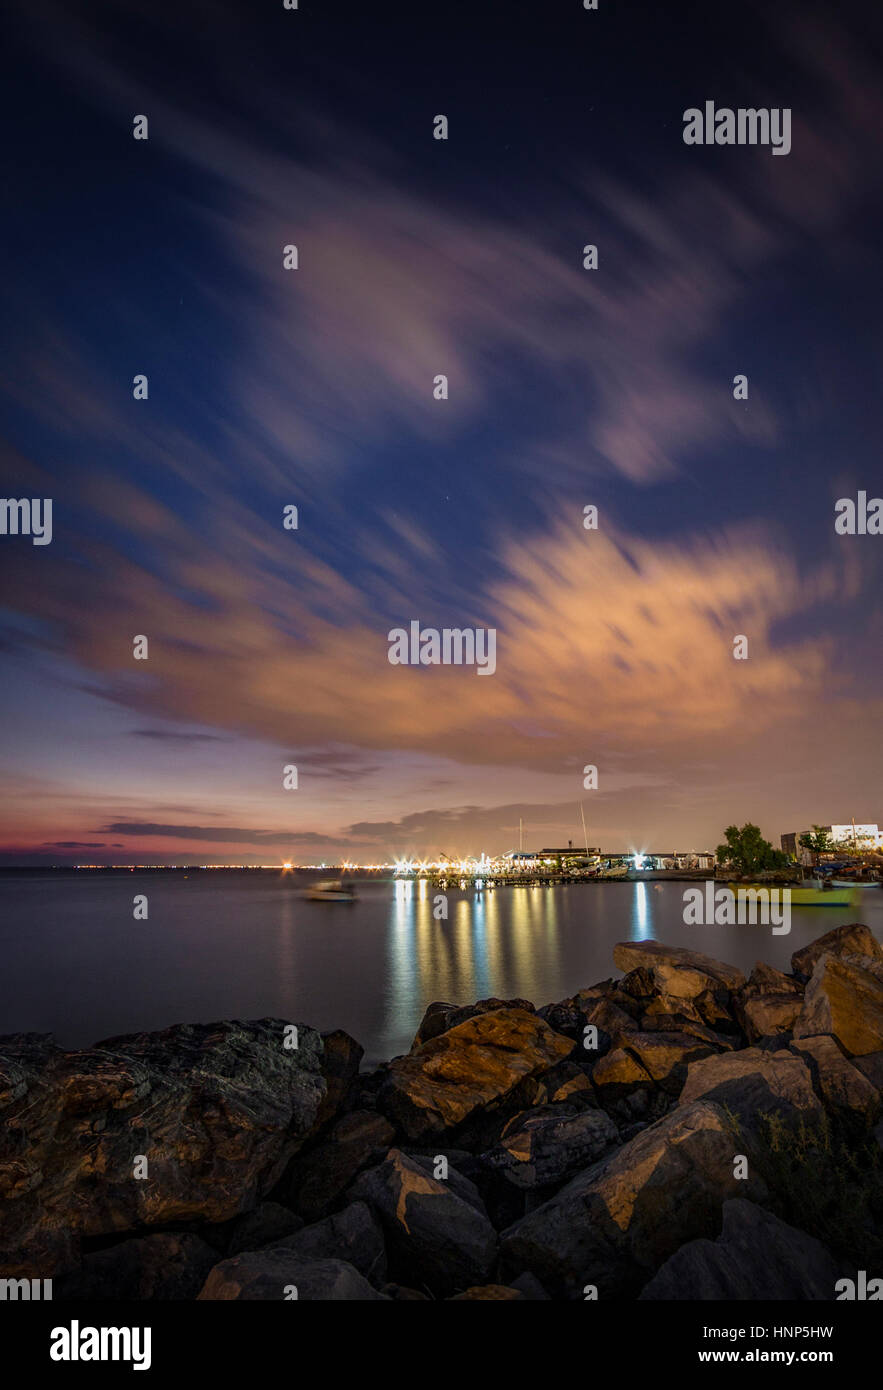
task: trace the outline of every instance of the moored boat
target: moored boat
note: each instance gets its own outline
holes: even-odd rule
[[[734,892],[738,890],[780,889],[790,892],[790,906],[855,907],[859,901],[858,891],[854,886],[834,887],[829,883],[819,883],[811,885],[788,885],[741,883],[733,881],[728,885]]]

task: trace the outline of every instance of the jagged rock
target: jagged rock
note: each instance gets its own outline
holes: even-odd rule
[[[355,1110],[338,1119],[316,1144],[295,1156],[281,1185],[286,1199],[305,1221],[312,1222],[327,1214],[342,1198],[345,1191],[360,1171],[379,1162],[393,1143],[395,1135],[393,1127],[385,1117],[372,1111]]]
[[[427,1042],[456,1026],[472,1018],[502,1009],[516,1008],[531,1013],[535,1012],[532,1002],[521,999],[503,1000],[491,997],[469,1005],[459,1006],[439,1001],[432,1003],[427,1007],[411,1048],[412,1052]]]
[[[157,1233],[145,1237],[132,1239],[85,1256],[79,1267],[56,1282],[54,1297],[61,1300],[191,1300],[196,1298],[209,1272],[217,1261],[217,1251],[193,1233]]]
[[[506,1180],[522,1190],[562,1184],[597,1159],[619,1141],[617,1126],[602,1110],[590,1109],[577,1112],[558,1105],[517,1116],[505,1129],[499,1145],[483,1156],[488,1167],[503,1174]]]
[[[823,954],[867,956],[871,959],[883,960],[883,949],[867,926],[858,922],[837,927],[821,936],[811,943],[793,953],[791,961],[794,973],[808,979],[813,973],[816,965]]]
[[[716,1241],[700,1239],[689,1242],[672,1255],[640,1294],[640,1300],[832,1300],[839,1270],[832,1256],[818,1240],[787,1224],[748,1200],[732,1199],[724,1202],[722,1232]]]
[[[10,1273],[35,1266],[34,1276],[51,1276],[71,1254],[75,1239],[193,1220],[223,1222],[254,1206],[273,1186],[290,1158],[313,1129],[326,1086],[322,1073],[322,1042],[315,1030],[300,1026],[298,1049],[285,1048],[283,1019],[189,1025],[109,1039],[84,1052],[35,1051],[33,1041],[0,1040],[0,1090],[7,1100],[0,1128],[0,1266]],[[138,1154],[148,1159],[148,1177],[137,1180],[133,1172]]]
[[[691,1064],[681,1096],[682,1106],[703,1099],[724,1107],[749,1131],[755,1128],[760,1116],[773,1112],[792,1121],[801,1115],[821,1118],[822,1106],[813,1089],[811,1073],[804,1059],[788,1050],[766,1051],[753,1047],[748,1049],[711,1056]]]
[[[275,1241],[271,1248],[288,1250],[307,1262],[324,1259],[341,1259],[352,1266],[375,1286],[382,1285],[386,1280],[386,1255],[383,1234],[376,1217],[364,1202],[357,1201],[317,1223],[308,1226],[282,1240]]]
[[[653,1091],[654,1085],[653,1080],[639,1058],[626,1047],[616,1047],[596,1062],[592,1072],[592,1080],[603,1105],[607,1106],[639,1090]]]
[[[504,1100],[526,1078],[545,1071],[572,1052],[572,1041],[557,1034],[535,1014],[519,1008],[502,1008],[475,1016],[420,1046],[411,1055],[393,1060],[378,1096],[378,1106],[413,1141],[455,1129],[478,1111]]]
[[[302,1218],[277,1202],[268,1201],[261,1203],[252,1211],[245,1214],[233,1223],[226,1249],[226,1254],[232,1256],[246,1250],[258,1249],[292,1235],[304,1226]]]
[[[403,1151],[408,1158],[412,1159],[430,1176],[446,1183],[447,1187],[484,1217],[488,1215],[484,1201],[477,1186],[467,1175],[466,1169],[480,1167],[480,1161],[467,1151],[439,1147],[432,1152]],[[443,1178],[437,1175],[438,1160],[445,1158],[447,1165],[447,1176]]]
[[[525,1295],[519,1290],[512,1287],[492,1284],[468,1288],[460,1294],[453,1295],[449,1301],[465,1300],[484,1301],[521,1301],[525,1299]]]
[[[733,1167],[734,1143],[726,1116],[718,1106],[702,1101],[678,1108],[635,1137],[609,1160],[602,1160],[501,1234],[502,1271],[531,1272],[552,1294],[579,1299],[586,1284],[595,1284],[601,1300],[636,1293],[663,1261],[688,1240],[716,1235],[722,1201],[740,1194],[762,1201],[768,1196],[763,1181],[752,1173],[747,1180],[736,1180]]]
[[[826,1108],[849,1122],[854,1115],[868,1124],[873,1123],[880,1109],[881,1099],[879,1091],[863,1073],[846,1058],[833,1037],[821,1035],[794,1040],[791,1050],[806,1058],[819,1094]]]
[[[394,1283],[389,1283],[384,1286],[382,1291],[388,1298],[398,1301],[431,1301],[428,1295],[413,1289]]]
[[[618,1061],[624,1051],[640,1065],[640,1073],[636,1073],[635,1085],[645,1085],[644,1075],[670,1095],[678,1095],[683,1087],[689,1063],[718,1051],[718,1045],[690,1034],[667,1031],[637,1032],[629,1033],[623,1048],[601,1060],[593,1070],[592,1077],[594,1085],[603,1093],[605,1087],[613,1083],[614,1075],[620,1088],[628,1067],[624,1060]],[[615,1068],[613,1059],[618,1059]]]
[[[709,989],[714,994],[726,994],[739,989],[745,984],[745,976],[737,968],[700,953],[681,948],[668,946],[654,940],[616,943],[613,950],[614,961],[618,968],[627,973],[642,967],[651,973],[654,984],[662,993],[692,999]]]
[[[806,989],[803,1008],[794,1029],[795,1039],[824,1034],[835,1036],[848,1055],[857,1056],[883,1050],[883,960],[869,955],[836,955],[828,952],[818,958]]]
[[[586,1024],[593,1026],[598,1030],[597,1049],[585,1049],[585,1055],[590,1058],[603,1055],[610,1050],[622,1045],[625,1035],[638,1030],[639,1024],[635,1018],[607,997],[588,1002],[584,1016]]]
[[[853,1064],[866,1078],[875,1089],[880,1093],[883,1099],[883,1051],[876,1051],[854,1058]]]
[[[322,1058],[322,1073],[326,1082],[326,1092],[321,1102],[315,1123],[317,1127],[325,1124],[345,1107],[354,1088],[364,1050],[360,1044],[343,1030],[335,1030],[321,1034],[323,1047]]]
[[[497,1237],[487,1217],[457,1194],[447,1182],[433,1179],[429,1169],[394,1148],[384,1163],[360,1175],[350,1192],[353,1198],[366,1202],[377,1212],[386,1235],[393,1278],[407,1285],[427,1286],[437,1295],[446,1295],[473,1284],[486,1281],[496,1260]]]
[[[350,1264],[336,1259],[305,1261],[299,1255],[282,1247],[272,1247],[266,1250],[246,1252],[218,1264],[211,1270],[198,1297],[198,1301],[267,1301],[291,1299],[321,1301],[387,1301],[387,1295],[379,1292]]]
[[[803,1000],[803,984],[762,962],[757,962],[745,986],[731,997],[731,1008],[749,1042],[754,1043],[764,1038],[791,1033],[802,1008]]]

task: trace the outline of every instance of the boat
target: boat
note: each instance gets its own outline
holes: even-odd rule
[[[740,883],[733,881],[728,885],[732,891],[745,890],[774,889],[790,891],[790,906],[853,907],[858,905],[859,895],[854,885],[836,888],[829,883],[817,883],[813,885],[793,885]]]
[[[356,895],[354,891],[340,880],[328,880],[315,883],[306,890],[305,897],[309,900],[331,902],[356,902]]]
[[[873,880],[851,879],[841,879],[833,878],[831,881],[835,888],[845,888],[845,887],[870,889],[882,887],[880,882]]]

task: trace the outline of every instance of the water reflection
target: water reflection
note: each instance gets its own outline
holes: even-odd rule
[[[650,909],[650,899],[647,884],[643,882],[639,882],[634,885],[634,893],[632,906],[631,933],[631,938],[637,940],[644,940],[652,938],[654,934],[652,923],[652,913]]]

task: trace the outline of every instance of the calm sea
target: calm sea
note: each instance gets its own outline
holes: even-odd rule
[[[791,953],[824,931],[847,921],[864,920],[883,941],[883,890],[864,891],[860,909],[793,909],[791,935],[774,937],[768,927],[687,927],[682,920],[684,883],[617,883],[449,892],[449,921],[435,922],[429,885],[375,880],[360,882],[356,904],[313,903],[301,897],[305,881],[291,874],[238,874],[230,872],[0,875],[0,1032],[52,1032],[63,1045],[81,1047],[113,1034],[162,1028],[174,1023],[277,1016],[325,1030],[341,1026],[363,1043],[367,1064],[407,1051],[427,1003],[441,999],[463,1004],[485,996],[524,997],[541,1006],[615,974],[611,952],[616,941],[652,938],[711,954],[749,971],[757,958],[789,970]],[[149,921],[134,921],[132,901],[136,892],[149,895]]]

